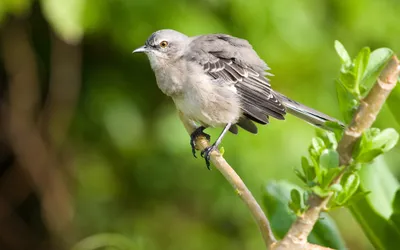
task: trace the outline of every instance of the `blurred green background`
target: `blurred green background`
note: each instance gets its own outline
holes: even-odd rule
[[[363,47],[388,47],[398,52],[400,48],[399,24],[400,2],[395,0],[322,1],[318,0],[204,0],[200,1],[178,0],[44,0],[40,1],[20,0],[0,0],[0,33],[3,44],[1,54],[1,151],[2,183],[6,183],[7,173],[14,169],[30,182],[27,194],[11,205],[22,217],[31,235],[32,248],[19,248],[9,242],[0,231],[0,242],[5,249],[42,249],[51,246],[46,235],[58,226],[50,221],[66,217],[68,233],[61,233],[61,240],[70,246],[82,239],[96,234],[113,233],[126,237],[134,249],[196,250],[207,249],[264,249],[262,238],[250,214],[230,186],[216,170],[208,171],[203,160],[193,158],[190,151],[189,138],[178,117],[172,101],[159,91],[147,59],[144,55],[131,55],[132,50],[142,45],[152,32],[165,28],[172,28],[191,36],[207,33],[225,33],[247,39],[272,69],[272,87],[296,100],[335,117],[340,118],[334,82],[340,69],[340,62],[333,48],[334,40],[340,40],[353,56]],[[274,120],[267,126],[260,128],[258,136],[241,131],[237,136],[230,134],[224,139],[225,157],[243,179],[257,199],[261,200],[262,190],[268,180],[287,180],[300,184],[292,170],[300,164],[300,157],[305,153],[316,128],[288,115],[286,122]],[[30,95],[36,95],[36,99],[28,116],[38,133],[37,145],[45,145],[50,169],[60,170],[65,185],[43,182],[29,171],[35,168],[41,149],[18,131],[18,122],[12,119],[12,105],[28,99]],[[350,249],[372,249],[360,228],[347,210],[341,209],[332,213]],[[13,87],[10,68],[27,65],[31,58],[33,62],[26,67],[36,69],[37,85]],[[384,157],[395,176],[400,177],[400,147],[398,146]],[[400,127],[386,107],[376,122],[376,127]],[[10,188],[1,189],[6,202],[24,182],[12,181]],[[115,241],[125,245],[124,240],[115,236],[103,235],[100,240]],[[22,230],[7,234],[25,239],[28,233]],[[34,58],[27,57],[24,49],[18,49],[18,45],[30,47]],[[221,129],[208,129],[214,140]],[[47,211],[52,211],[54,215],[41,218]],[[27,152],[36,152],[31,159]]]

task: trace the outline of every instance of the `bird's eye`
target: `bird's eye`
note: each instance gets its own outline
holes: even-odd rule
[[[166,41],[161,41],[163,42],[159,42],[161,43],[159,44],[161,48],[166,48],[168,46],[168,42]]]

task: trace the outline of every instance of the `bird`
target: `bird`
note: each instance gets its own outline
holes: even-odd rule
[[[272,89],[269,78],[272,74],[267,64],[261,59],[248,41],[244,39],[225,34],[207,34],[190,37],[173,29],[163,29],[155,32],[150,35],[143,46],[133,50],[133,53],[145,53],[148,58],[159,88],[165,95],[171,97],[177,109],[183,116],[185,120],[198,125],[190,137],[190,143],[194,157],[196,157],[195,141],[200,134],[210,140],[210,136],[203,131],[208,127],[223,127],[222,132],[213,144],[202,151],[201,156],[205,159],[206,165],[210,170],[210,153],[217,149],[228,131],[234,134],[238,134],[238,126],[251,133],[256,134],[258,129],[255,123],[265,125],[269,123],[271,117],[283,121],[287,112],[313,125],[328,130],[332,130],[325,122],[333,122],[345,127],[340,121],[291,99]]]

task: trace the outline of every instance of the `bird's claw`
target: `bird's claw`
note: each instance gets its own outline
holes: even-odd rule
[[[198,136],[204,136],[209,142],[210,140],[211,136],[207,134],[202,131],[206,128],[202,126],[200,127],[198,127],[190,136],[190,143],[192,151],[192,153],[195,158],[197,158],[196,153],[196,149],[195,142]]]
[[[212,151],[218,149],[216,145],[214,144],[211,146],[206,148],[202,151],[201,152],[201,157],[203,157],[205,159],[206,165],[209,171],[210,169],[210,155]]]

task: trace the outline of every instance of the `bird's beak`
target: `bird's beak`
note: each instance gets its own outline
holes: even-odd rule
[[[144,53],[148,51],[148,49],[146,45],[145,45],[143,46],[142,46],[132,51],[134,52],[131,53]]]

